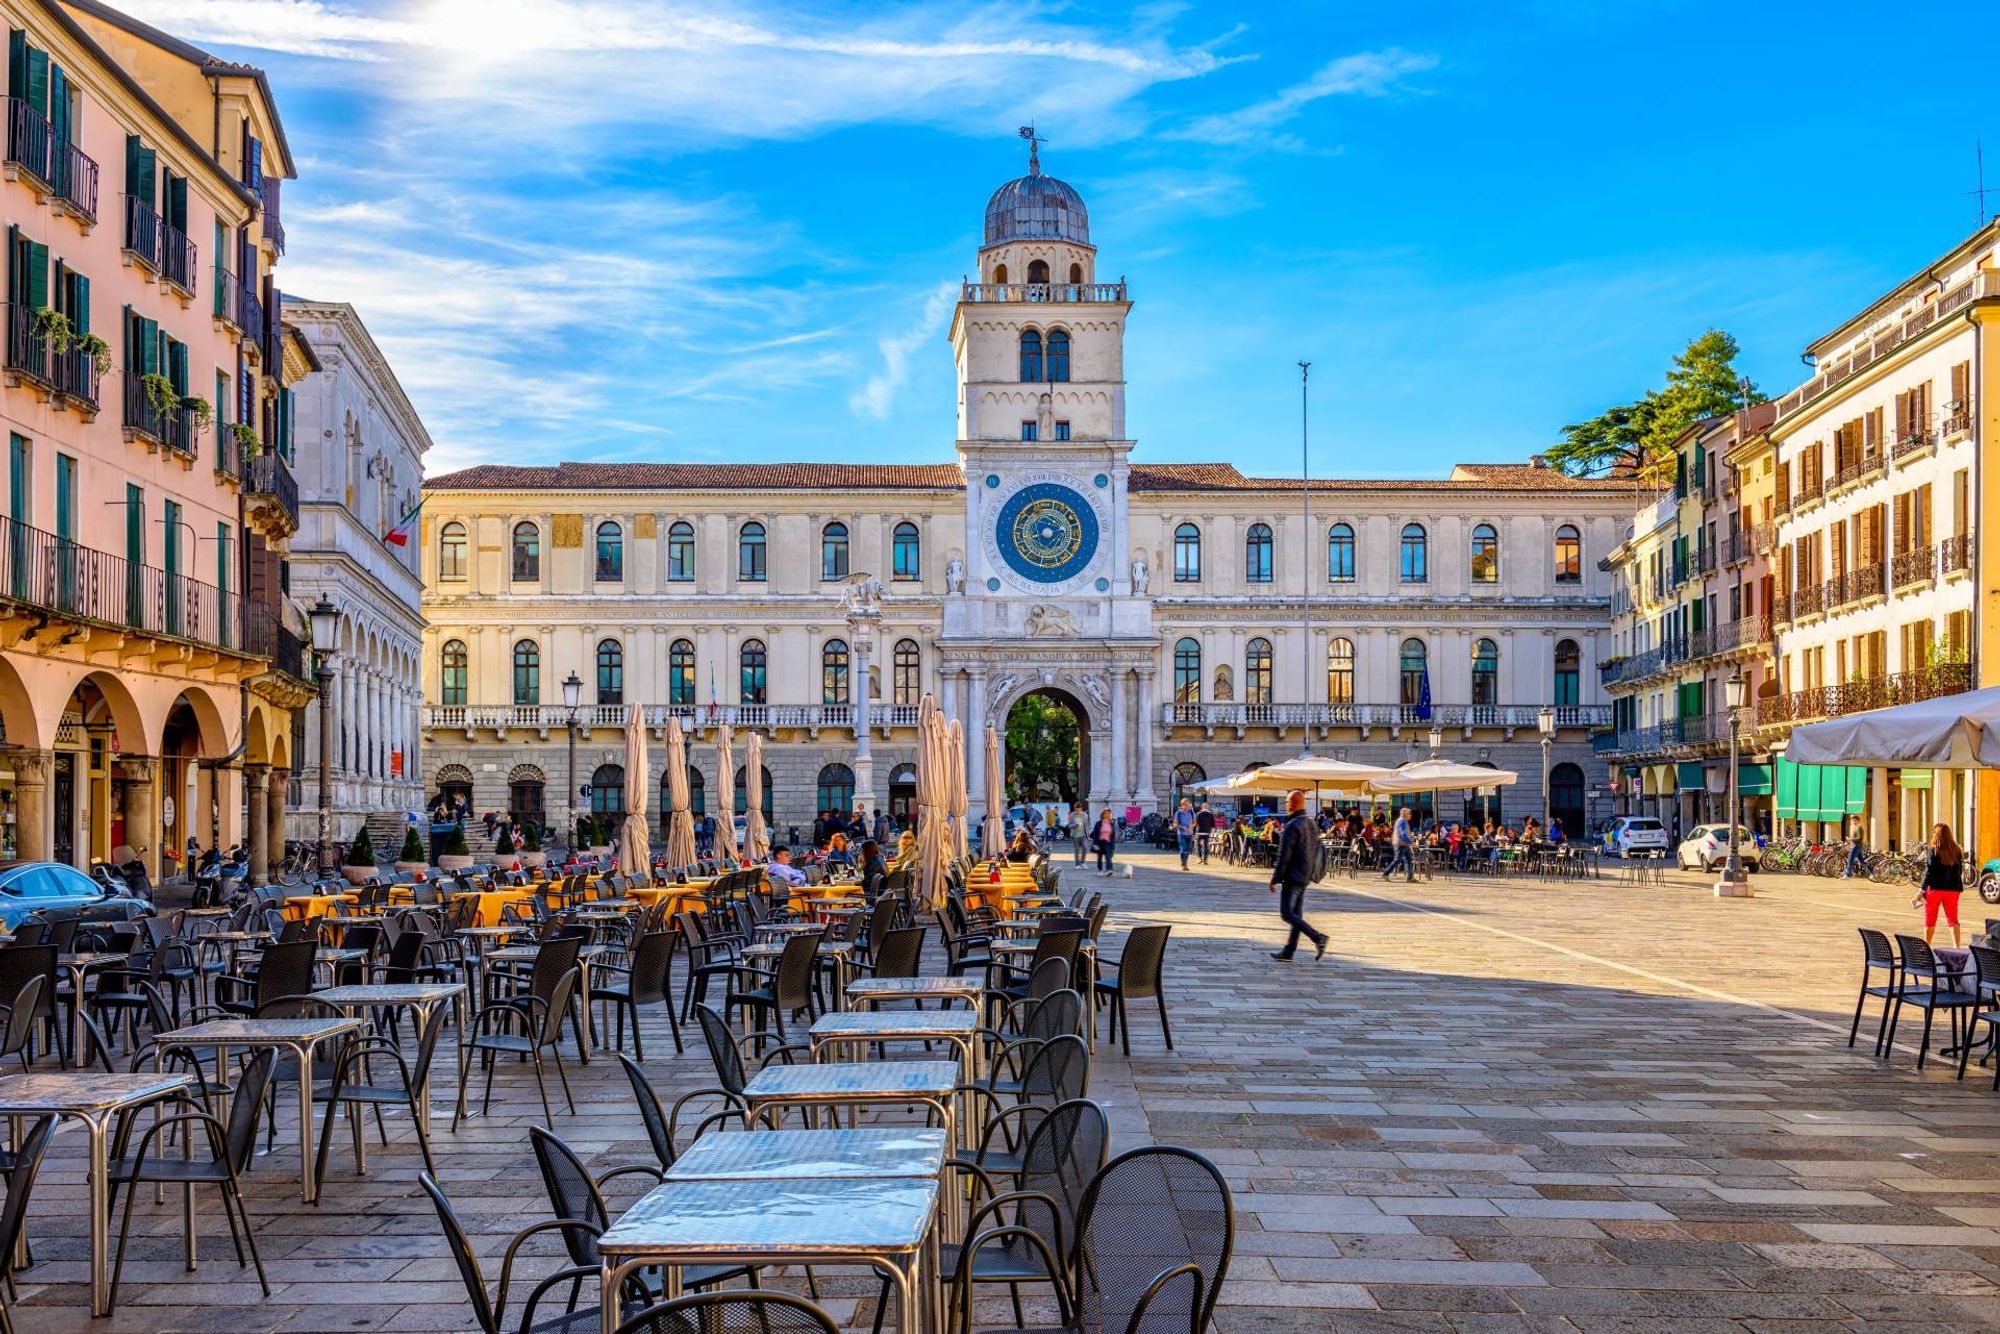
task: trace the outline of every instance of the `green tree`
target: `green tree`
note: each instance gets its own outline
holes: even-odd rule
[[[1615,406],[1588,420],[1562,427],[1562,440],[1546,452],[1550,463],[1573,476],[1597,476],[1639,469],[1670,454],[1674,441],[1693,423],[1765,401],[1766,396],[1738,372],[1735,362],[1741,347],[1726,331],[1710,328],[1691,341],[1671,362],[1663,388],[1649,390],[1634,403]]]
[[[1065,805],[1076,801],[1080,751],[1078,718],[1069,708],[1046,696],[1031,694],[1017,703],[1007,716],[1005,740],[1007,759],[1006,786],[1010,800],[1036,799],[1053,790]]]

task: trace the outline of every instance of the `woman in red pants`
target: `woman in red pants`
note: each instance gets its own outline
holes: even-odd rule
[[[1933,828],[1922,886],[1922,894],[1925,917],[1925,942],[1929,944],[1934,934],[1940,909],[1950,928],[1954,947],[1962,947],[1958,909],[1959,897],[1963,889],[1963,854],[1945,823],[1938,823]]]

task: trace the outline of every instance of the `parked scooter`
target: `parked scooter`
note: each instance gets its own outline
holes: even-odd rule
[[[248,877],[247,853],[241,844],[229,849],[226,854],[215,848],[210,849],[197,860],[193,874],[193,907],[216,907]]]

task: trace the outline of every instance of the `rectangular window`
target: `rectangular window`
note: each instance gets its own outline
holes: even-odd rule
[[[1069,441],[1071,437],[1071,425],[1069,421],[1059,420],[1054,423],[1055,437],[1056,441]]]
[[[1035,441],[1038,437],[1037,422],[1032,420],[1023,420],[1021,424],[1020,440],[1025,441]]]

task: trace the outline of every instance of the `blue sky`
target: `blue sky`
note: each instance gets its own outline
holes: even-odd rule
[[[302,176],[287,191],[284,289],[357,305],[432,430],[434,472],[480,461],[587,459],[939,461],[951,458],[955,393],[944,329],[957,280],[971,268],[987,193],[1025,167],[1015,127],[1033,119],[1049,140],[1043,164],[1086,196],[1103,275],[1132,281],[1129,424],[1143,460],[1231,460],[1250,472],[1296,469],[1298,359],[1313,360],[1314,469],[1324,475],[1436,474],[1460,460],[1522,459],[1571,422],[1655,384],[1672,352],[1712,323],[1742,339],[1749,373],[1774,394],[1798,382],[1802,344],[1972,230],[1975,139],[1986,130],[2000,187],[2000,135],[1972,47],[1983,10],[1969,5],[1524,4],[815,4],[521,0],[129,0],[139,17],[271,73]]]

